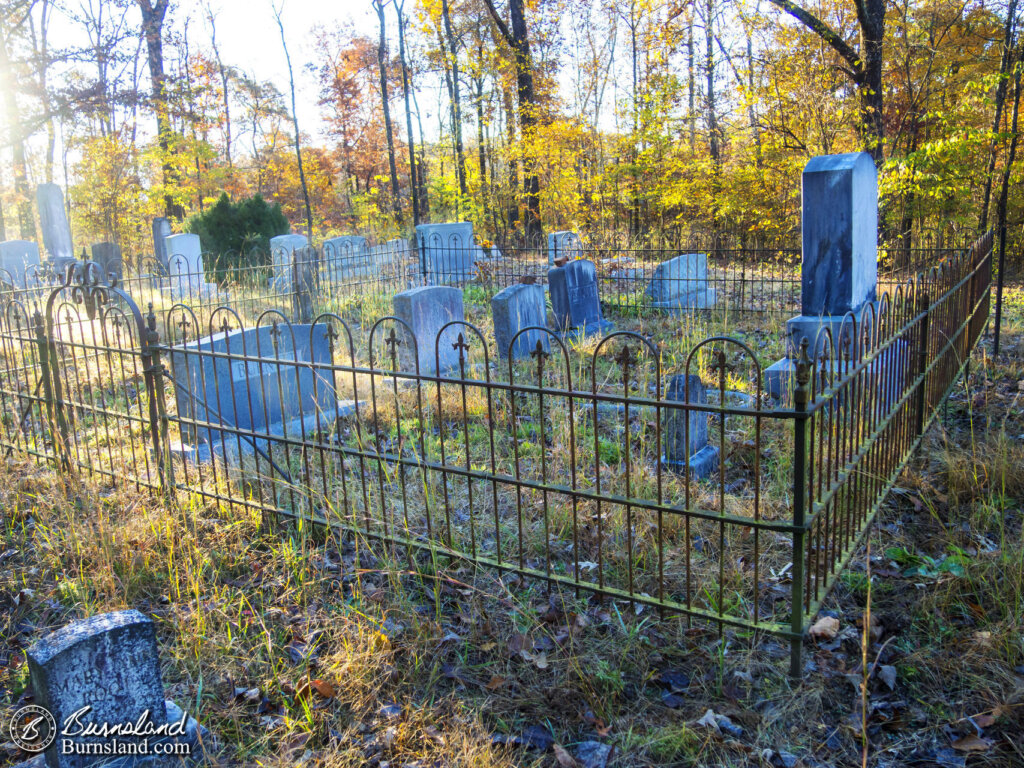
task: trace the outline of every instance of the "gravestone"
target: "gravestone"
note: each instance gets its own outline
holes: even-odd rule
[[[110,242],[95,243],[91,247],[91,260],[97,263],[103,270],[104,275],[108,281],[113,277],[121,278],[123,274],[122,253],[120,248],[117,244]]]
[[[322,272],[326,280],[333,282],[342,282],[370,276],[374,273],[374,263],[365,237],[348,235],[331,238],[324,241]]]
[[[156,261],[163,269],[165,274],[169,274],[168,255],[166,244],[166,238],[172,236],[172,231],[170,223],[168,219],[164,217],[156,217],[152,223],[152,229],[154,249],[154,257]]]
[[[35,242],[21,240],[0,242],[0,283],[9,283],[14,289],[23,289],[28,287],[29,281],[29,271],[33,268],[37,268],[40,264],[39,248]]]
[[[543,287],[539,285],[516,284],[505,288],[493,296],[491,302],[495,337],[499,359],[507,360],[512,339],[520,331],[530,326],[546,326],[546,307]],[[532,330],[524,333],[517,338],[511,351],[514,359],[524,357],[535,351],[539,342],[543,351],[549,352],[549,334],[540,330]]]
[[[802,174],[802,229],[801,314],[787,321],[787,356],[766,369],[766,390],[777,398],[785,395],[792,386],[796,357],[802,339],[808,338],[810,359],[816,359],[822,354],[829,330],[837,347],[841,345],[840,333],[843,328],[853,329],[855,319],[858,328],[866,306],[876,298],[878,206],[877,171],[871,155],[862,152],[815,157],[808,162]]]
[[[263,450],[271,437],[310,435],[318,429],[329,430],[348,403],[338,403],[332,370],[321,367],[331,365],[331,351],[327,325],[296,324],[243,329],[222,332],[171,347],[171,362],[178,412],[183,419],[225,426],[226,430],[183,423],[182,430],[187,441],[193,443],[198,456],[206,459],[211,451],[232,455]],[[257,433],[249,436],[233,433],[230,428]]]
[[[269,242],[271,252],[273,273],[269,286],[278,293],[286,293],[292,291],[292,266],[293,254],[295,250],[308,246],[308,239],[305,235],[297,234],[286,234],[271,238]]]
[[[662,463],[672,469],[688,471],[692,479],[700,479],[708,476],[718,467],[719,449],[708,443],[708,412],[665,407],[664,412],[663,441],[664,451]],[[699,375],[680,374],[670,378],[665,393],[665,400],[704,405],[708,402],[706,389]]]
[[[583,250],[581,238],[576,232],[570,231],[549,232],[547,239],[547,246],[549,267],[553,266],[556,258],[565,257],[571,260],[582,258]]]
[[[44,246],[54,270],[59,274],[63,274],[67,263],[75,261],[74,248],[64,202],[63,192],[58,184],[46,183],[38,186],[36,196]]]
[[[438,334],[443,326],[451,321],[464,320],[462,292],[457,288],[441,286],[426,286],[410,289],[396,294],[393,298],[394,314],[408,325],[416,341],[416,352],[418,360],[413,359],[412,343],[406,338],[401,339],[400,353],[402,366],[408,370],[416,370],[417,361],[419,373],[431,375],[457,368],[460,354],[452,346],[460,333],[466,333],[463,327],[451,327],[438,342]]]
[[[154,742],[188,744],[194,753],[199,741],[200,726],[169,700],[165,702],[154,626],[151,620],[136,610],[123,610],[73,622],[37,641],[27,654],[35,705],[43,707],[52,715],[56,731],[54,740],[44,753],[45,765],[51,768],[80,768],[93,765],[118,766],[167,765],[168,757],[160,755],[146,759],[117,758],[107,754],[65,754],[69,752],[97,751],[114,743],[130,748],[148,737],[134,735],[86,736],[75,733],[88,725],[101,726],[135,723],[150,724],[161,732],[147,738],[151,746]]]
[[[716,299],[716,291],[708,288],[707,255],[700,253],[680,255],[658,265],[645,291],[645,298],[650,306],[673,313],[684,310],[703,309],[713,306]]]
[[[429,284],[439,285],[467,281],[475,275],[474,262],[477,248],[474,242],[473,225],[469,222],[456,223],[432,224],[420,225],[416,227],[416,236],[420,262],[421,273]]]
[[[199,236],[194,234],[177,234],[165,238],[165,246],[168,256],[168,265],[170,296],[173,301],[210,299],[223,298],[216,285],[205,282],[205,272]]]
[[[611,329],[611,324],[603,319],[599,299],[596,268],[592,261],[583,259],[571,261],[564,266],[550,269],[548,273],[549,289],[556,329],[560,332],[587,335],[594,333],[602,333]]]

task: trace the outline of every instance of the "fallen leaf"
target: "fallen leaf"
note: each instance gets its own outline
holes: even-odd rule
[[[558,744],[557,742],[552,745],[556,760],[560,768],[576,768],[576,762],[565,748]]]
[[[840,623],[838,619],[834,617],[824,616],[812,625],[809,630],[810,637],[817,640],[831,640],[835,638],[839,631]]]
[[[712,729],[716,732],[720,732],[717,716],[712,709],[707,709],[704,715],[693,724]]]
[[[489,682],[485,686],[486,689],[491,690],[495,690],[503,685],[506,681],[506,679],[497,675],[493,675]]]
[[[955,749],[962,752],[982,752],[986,751],[991,747],[993,742],[991,740],[972,734],[952,742],[951,746]]]
[[[879,678],[887,685],[890,690],[894,690],[897,677],[897,672],[895,667],[890,665],[884,665],[879,668]]]
[[[314,679],[311,683],[312,688],[322,697],[326,699],[334,698],[335,694],[335,689],[330,683],[320,679]]]
[[[538,725],[527,727],[523,732],[522,739],[523,743],[530,747],[537,749],[541,751],[545,751],[553,744],[554,740],[549,731],[545,727]]]
[[[545,652],[541,652],[536,654],[533,658],[534,663],[538,669],[544,669],[548,668],[548,662],[547,657]]]
[[[991,714],[981,714],[970,718],[977,728],[983,729],[991,726],[996,722],[996,717]]]

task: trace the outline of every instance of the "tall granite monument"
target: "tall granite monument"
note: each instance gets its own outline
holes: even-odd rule
[[[816,360],[822,353],[830,330],[834,344],[841,345],[840,332],[852,333],[855,320],[858,328],[866,306],[876,299],[878,211],[877,169],[871,156],[863,152],[815,157],[806,164],[802,177],[802,229],[801,314],[787,321],[787,356],[765,370],[766,390],[777,398],[789,392],[795,368],[795,359],[803,339],[807,338],[809,355]]]

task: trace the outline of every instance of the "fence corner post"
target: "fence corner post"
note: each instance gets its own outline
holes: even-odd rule
[[[68,449],[68,428],[63,412],[63,403],[59,401],[59,379],[55,367],[57,363],[55,351],[48,333],[48,326],[42,314],[36,306],[32,318],[38,350],[40,373],[47,416],[52,431],[55,457],[60,467],[65,470],[70,468]]]
[[[794,408],[797,413],[794,423],[793,500],[793,553],[791,603],[791,643],[790,676],[795,679],[801,678],[803,670],[802,659],[804,612],[805,549],[806,545],[807,479],[809,475],[808,435],[809,423],[808,407],[811,399],[811,390],[810,386],[812,363],[808,356],[808,341],[805,337],[801,342],[796,367],[796,386],[793,393]]]
[[[150,430],[154,459],[159,472],[161,488],[164,494],[169,494],[174,485],[172,464],[169,454],[169,439],[163,376],[164,370],[160,355],[159,334],[156,328],[156,317],[151,302],[146,317],[146,330],[142,352],[147,389],[149,396],[149,408]]]

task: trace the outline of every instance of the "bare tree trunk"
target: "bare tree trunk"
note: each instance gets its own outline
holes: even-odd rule
[[[417,168],[411,109],[410,108],[410,78],[406,58],[404,32],[405,20],[403,15],[404,1],[395,0],[395,8],[398,22],[399,55],[402,74],[404,103],[406,120],[410,172],[409,174],[414,226],[418,226],[420,222],[420,204],[418,172]]]
[[[222,86],[223,105],[225,120],[225,160],[229,169],[233,169],[232,150],[232,131],[231,124],[228,71],[223,62],[217,42],[216,17],[207,5],[207,16],[211,31],[211,43],[214,53]]]
[[[411,89],[414,110],[416,114],[419,137],[417,168],[417,182],[419,186],[419,194],[421,209],[421,216],[428,219],[430,215],[430,209],[427,178],[427,170],[425,154],[425,144],[421,113],[418,106],[418,101],[415,90]]]
[[[32,205],[32,198],[28,184],[28,174],[24,141],[25,139],[12,78],[8,77],[0,77],[3,90],[4,106],[7,117],[7,123],[13,159],[14,184],[18,199],[18,216],[20,239],[33,240],[37,237]],[[10,32],[3,22],[3,15],[0,15],[0,72],[12,72],[8,44]]]
[[[1004,106],[1008,80],[1014,57],[1014,44],[1017,0],[1010,0],[1007,9],[1000,65],[1000,75],[995,96],[995,109],[992,132],[993,136],[986,175],[982,209],[978,229],[983,232],[987,229],[991,194],[999,142],[998,135]]]
[[[535,94],[531,51],[525,14],[525,0],[509,0],[510,25],[506,25],[496,10],[492,0],[485,0],[486,5],[500,33],[512,50],[514,56],[519,113],[520,140],[525,148],[523,188],[526,200],[526,239],[528,244],[539,244],[543,236],[540,212],[539,177],[535,166],[536,162],[530,149],[533,142],[537,120],[537,102]]]
[[[307,224],[307,236],[311,242],[313,238],[313,222],[310,202],[302,158],[301,149],[300,131],[297,118],[296,103],[296,94],[293,69],[286,41],[281,15],[283,4],[281,9],[274,6],[274,14],[279,30],[288,70],[291,99],[291,116],[295,135],[294,140],[300,183],[303,195]]]
[[[451,102],[453,134],[456,152],[457,176],[461,195],[465,198],[468,194],[466,178],[464,145],[462,131],[462,122],[457,45],[450,19],[450,13],[448,0],[442,0],[442,17],[450,60],[449,66],[451,73]]]
[[[379,41],[377,55],[382,105],[385,127],[392,192],[392,208],[397,219],[401,220],[401,200],[397,172],[392,123],[391,119],[387,79],[386,56],[386,32],[383,0],[373,0],[372,4],[378,16],[379,22]]]
[[[52,104],[47,79],[49,60],[48,35],[50,16],[50,5],[49,0],[43,0],[40,4],[40,11],[38,37],[34,21],[31,17],[33,46],[37,61],[36,70],[40,98],[46,119],[47,142],[44,159],[45,163],[45,177],[47,183],[52,183],[56,140]]]
[[[694,19],[691,9],[688,25],[687,53],[688,61],[688,107],[689,141],[691,156],[695,155],[696,151],[696,89],[695,66]]]
[[[170,0],[137,0],[142,16],[142,30],[147,46],[147,55],[152,87],[152,95],[157,124],[158,143],[163,157],[163,179],[165,187],[165,213],[167,217],[180,219],[184,217],[184,208],[175,202],[169,190],[177,181],[177,173],[170,159],[171,130],[162,47],[162,28]]]
[[[476,97],[475,101],[477,122],[478,166],[484,219],[490,218],[490,210],[487,174],[486,149],[484,131],[483,88],[483,76],[475,79],[476,89]],[[482,57],[482,42],[481,40],[479,52]]]

